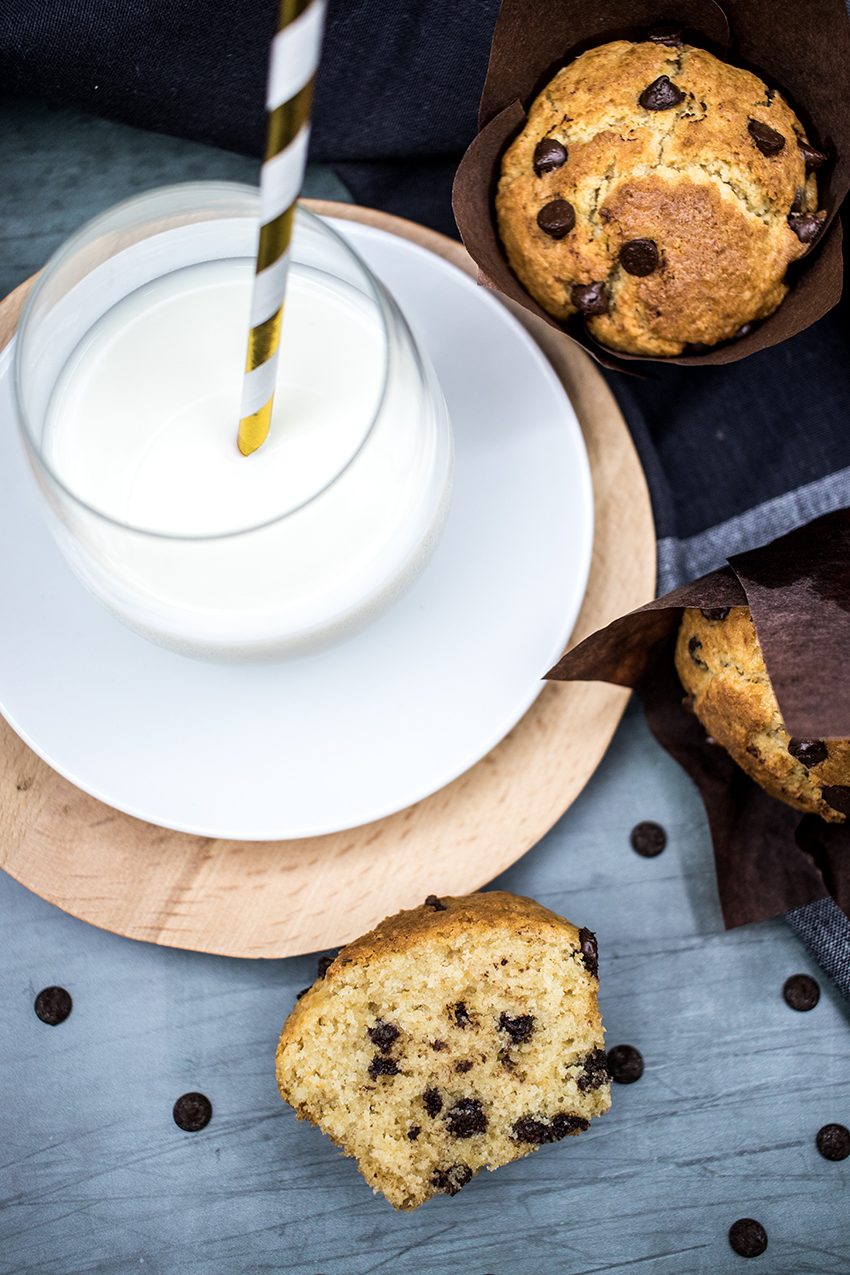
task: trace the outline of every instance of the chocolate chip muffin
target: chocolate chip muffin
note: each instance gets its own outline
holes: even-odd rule
[[[725,64],[706,51],[664,34],[643,42],[616,41],[584,53],[555,76],[533,103],[525,128],[504,155],[496,202],[499,232],[512,269],[536,301],[559,321],[581,312],[594,339],[615,351],[665,358],[739,337],[775,310],[787,292],[786,268],[810,249],[827,214],[819,211],[815,171],[827,158],[809,144],[804,127],[782,97],[751,72]]]
[[[690,699],[686,701],[715,742],[723,746],[744,771],[772,796],[801,811],[817,814],[829,822],[840,823],[847,817],[831,804],[837,800],[843,805],[850,794],[850,740],[802,740],[789,737],[785,729],[748,607],[736,607],[705,611],[685,609],[678,634],[675,657],[677,673]]]
[[[277,1053],[277,1077],[281,1094],[301,1118],[318,1125],[347,1155],[354,1156],[366,1181],[398,1209],[409,1210],[438,1193],[454,1195],[484,1167],[494,1169],[548,1143],[579,1134],[610,1105],[601,1020],[597,1004],[598,972],[596,938],[529,899],[498,891],[455,898],[430,898],[422,906],[386,919],[373,931],[347,946],[302,996],[285,1023]]]

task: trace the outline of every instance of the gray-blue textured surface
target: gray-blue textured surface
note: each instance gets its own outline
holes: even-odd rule
[[[752,1267],[769,1275],[845,1275],[850,1268],[849,1161],[830,1163],[818,1156],[813,1137],[824,1122],[850,1123],[850,1023],[847,1008],[781,920],[724,934],[715,893],[708,833],[699,799],[687,778],[653,741],[633,706],[589,787],[551,833],[495,884],[531,895],[598,932],[601,946],[601,1001],[609,1044],[634,1043],[646,1056],[645,1076],[633,1086],[614,1086],[614,1108],[590,1131],[476,1180],[454,1199],[438,1197],[412,1215],[397,1215],[315,1129],[299,1124],[277,1096],[272,1067],[277,1034],[297,990],[313,980],[316,958],[247,962],[192,954],[126,941],[68,917],[0,874],[0,1275],[152,1272],[227,1275],[285,1271],[298,1275],[414,1275],[588,1275],[592,1272],[717,1275],[746,1264],[728,1248],[727,1227],[739,1216],[757,1217],[767,1229],[770,1246]],[[0,101],[0,290],[8,290],[40,266],[61,238],[94,213],[139,189],[193,177],[253,180],[257,166],[250,160],[41,105]],[[171,1120],[173,1101],[191,1089],[208,1094],[215,1114],[205,1131],[185,1134]],[[75,999],[71,1017],[57,1028],[43,1025],[32,1012],[35,993],[52,983],[67,987]],[[659,859],[640,860],[627,845],[631,825],[647,817],[666,825],[671,841]],[[780,997],[784,978],[801,970],[819,978],[823,997],[810,1013],[793,1013]],[[345,197],[330,173],[313,172],[309,194]]]
[[[495,884],[530,895],[599,933],[602,1002],[608,1044],[635,1044],[647,1059],[644,1077],[632,1086],[614,1086],[612,1110],[588,1132],[474,1181],[456,1198],[438,1197],[410,1215],[396,1215],[316,1129],[298,1123],[276,1094],[272,1059],[279,1029],[298,989],[313,980],[315,957],[266,962],[210,957],[135,943],[76,922],[1,875],[2,1041],[0,1272],[202,1272],[206,1275],[283,1271],[304,1275],[363,1275],[371,1271],[526,1275],[645,1271],[649,1275],[732,1272],[742,1264],[725,1238],[731,1222],[744,1215],[762,1221],[770,1243],[757,1268],[775,1275],[845,1275],[850,1267],[849,1162],[829,1163],[816,1152],[815,1133],[827,1122],[850,1124],[850,1028],[844,1003],[824,979],[817,1008],[796,1014],[781,999],[782,982],[795,971],[820,974],[782,920],[723,933],[715,894],[707,829],[696,791],[649,735],[637,708],[631,708],[591,785],[549,835]],[[206,1092],[215,1110],[210,1126],[198,1133],[181,1132],[170,1113],[181,1092]],[[35,993],[51,983],[66,986],[75,1000],[71,1018],[55,1028],[42,1024],[32,1011]],[[671,840],[661,857],[641,860],[628,846],[629,829],[643,817],[662,822]]]

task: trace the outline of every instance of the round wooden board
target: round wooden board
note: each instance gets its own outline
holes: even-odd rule
[[[485,885],[540,839],[577,796],[601,760],[627,701],[628,691],[605,683],[549,683],[513,731],[477,765],[431,797],[390,817],[342,833],[284,842],[232,842],[181,834],[133,819],[84,794],[37,757],[0,718],[0,866],[25,886],[76,917],[125,936],[176,947],[243,957],[283,957],[340,945],[367,930],[386,915],[421,902],[428,893],[462,895]],[[595,497],[595,535],[589,584],[571,644],[655,595],[655,539],[648,492],[630,436],[610,391],[590,358],[575,344],[509,301],[504,301],[545,351],[573,402],[588,448]],[[317,213],[371,224],[420,244],[475,277],[476,266],[461,245],[437,233],[387,214],[343,204],[305,201]],[[0,348],[11,338],[32,279],[0,303]]]

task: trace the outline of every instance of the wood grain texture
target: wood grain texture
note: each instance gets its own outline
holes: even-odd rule
[[[5,725],[0,740],[0,867],[36,893],[88,922],[123,935],[176,947],[243,957],[280,957],[318,950],[348,941],[389,913],[416,904],[429,893],[464,894],[493,879],[540,839],[579,794],[604,753],[628,699],[628,691],[602,684],[549,683],[518,725],[479,763],[439,792],[392,816],[346,832],[283,842],[236,842],[188,836],[133,819],[83,793],[44,764]],[[550,358],[573,403],[588,447],[595,497],[595,538],[588,588],[571,643],[652,597],[655,578],[655,537],[647,488],[631,439],[610,391],[589,358],[565,338],[523,310],[508,305]],[[476,268],[460,244],[400,218],[343,204],[307,201],[313,212],[367,223],[415,241],[475,277]],[[30,280],[0,304],[0,343],[13,332]]]

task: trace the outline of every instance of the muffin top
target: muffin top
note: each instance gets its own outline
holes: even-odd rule
[[[617,351],[663,357],[677,356],[688,346],[710,346],[742,334],[740,329],[769,315],[787,294],[786,266],[806,253],[822,226],[814,171],[826,158],[809,145],[804,128],[782,96],[749,71],[725,64],[703,49],[683,45],[674,36],[671,43],[617,41],[586,52],[559,72],[534,101],[525,127],[504,155],[496,203],[499,232],[511,267],[534,298],[561,321],[580,311],[596,340]]]
[[[829,803],[839,799],[843,805],[850,792],[850,740],[806,740],[791,738],[786,731],[748,607],[744,606],[702,611],[690,607],[684,611],[677,640],[675,662],[681,683],[689,695],[689,705],[714,741],[724,747],[743,770],[770,795],[799,810],[817,814],[829,822],[844,823],[846,816]]]

